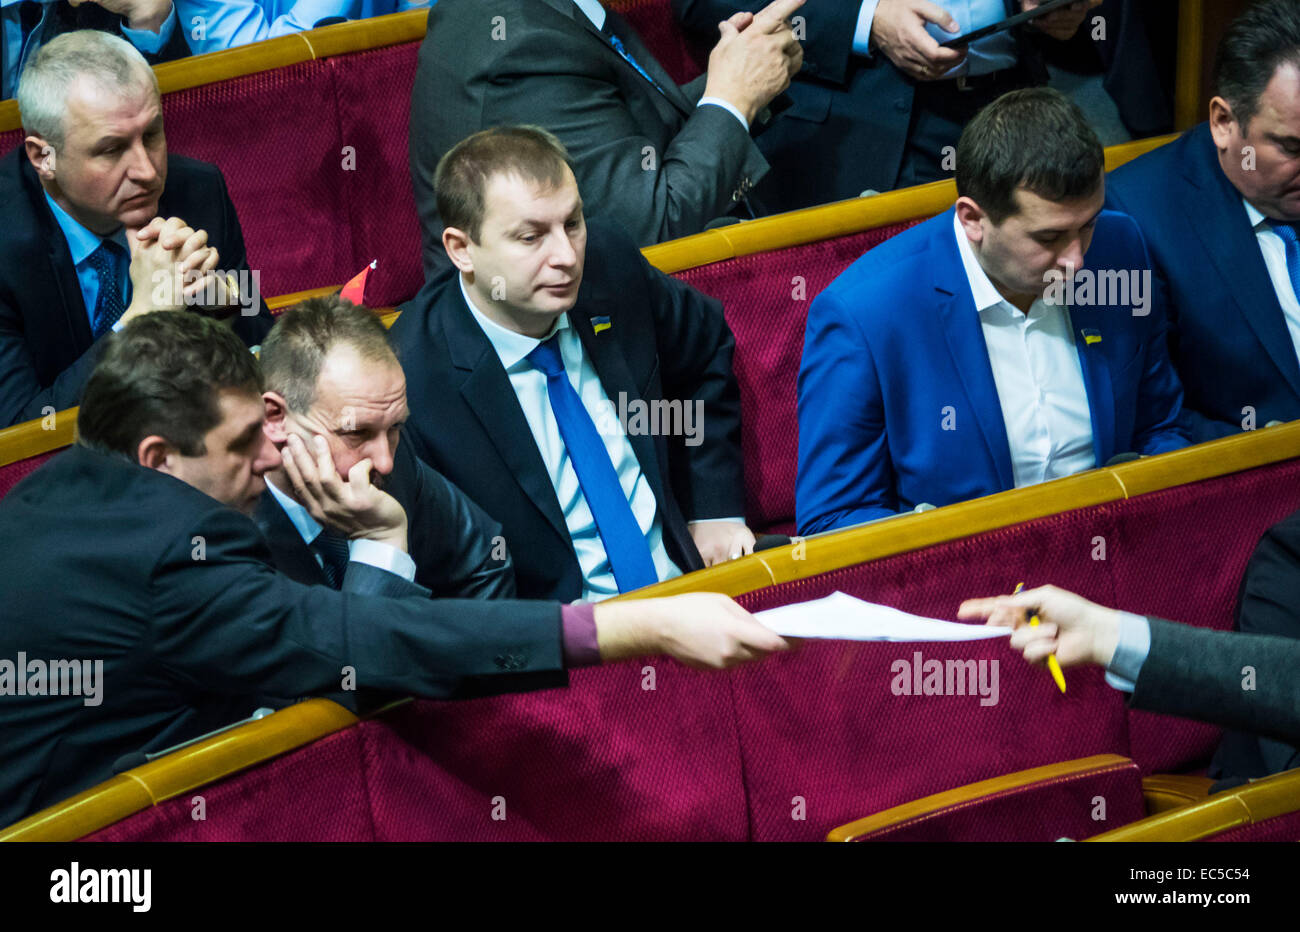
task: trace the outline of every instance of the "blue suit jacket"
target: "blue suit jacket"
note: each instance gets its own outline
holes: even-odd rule
[[[1108,177],[1108,204],[1135,217],[1151,252],[1157,288],[1164,291],[1170,325],[1170,355],[1187,392],[1183,419],[1195,442],[1239,432],[1251,407],[1258,428],[1270,421],[1300,419],[1300,362],[1255,235],[1238,192],[1223,174],[1207,123],[1201,125],[1176,140],[1121,167]]]
[[[1010,450],[986,344],[953,231],[951,210],[896,236],[864,255],[817,297],[810,308],[799,382],[799,471],[795,493],[799,533],[813,533],[884,517],[925,502],[943,505],[1014,488]],[[1152,454],[1184,446],[1189,441],[1177,424],[1182,392],[1167,355],[1163,310],[1151,303],[1148,316],[1134,316],[1130,306],[1071,307],[1070,317],[1091,411],[1096,463],[1104,464],[1117,453]],[[1131,218],[1109,211],[1101,213],[1084,269],[1144,269],[1148,263],[1140,234]]]

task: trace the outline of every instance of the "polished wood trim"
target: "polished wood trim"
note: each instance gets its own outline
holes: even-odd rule
[[[1115,754],[1103,754],[1022,770],[948,790],[893,807],[833,829],[827,836],[827,842],[852,842],[904,824],[921,820],[939,811],[957,806],[976,805],[984,798],[1024,788],[1035,784],[1063,780],[1083,774],[1137,768],[1132,760]]]
[[[1254,824],[1300,810],[1300,768],[1268,777],[1210,796],[1203,801],[1158,814],[1085,840],[1099,842],[1179,842],[1198,841],[1229,830]]]
[[[1174,113],[1176,127],[1180,130],[1187,130],[1203,119],[1201,112],[1203,62],[1204,22],[1203,0],[1180,0],[1178,15]]]
[[[753,554],[616,597],[620,599],[657,597],[700,591],[720,592],[734,597],[776,583],[811,577],[830,571],[912,551],[1084,507],[1088,507],[1300,457],[1300,420],[1263,430],[1244,433],[1114,467],[1097,469],[1038,485],[1003,492],[919,514],[912,514],[806,538],[794,538],[790,545]]]
[[[0,841],[70,841],[79,839],[139,811],[285,753],[358,722],[355,715],[333,702],[325,699],[310,699],[204,740],[192,746],[137,767],[0,830]]]
[[[0,467],[67,446],[74,442],[76,421],[80,408],[74,407],[55,413],[53,429],[47,429],[45,418],[22,423],[0,430]]]
[[[310,298],[327,296],[336,293],[340,290],[341,285],[330,285],[267,298],[266,303],[269,309],[273,311],[291,307]]]
[[[1143,778],[1142,782],[1143,792],[1148,816],[1205,800],[1214,781],[1207,777],[1171,774],[1156,774]]]

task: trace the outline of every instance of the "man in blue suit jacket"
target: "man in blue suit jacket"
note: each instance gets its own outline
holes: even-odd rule
[[[862,257],[816,298],[810,310],[799,384],[799,470],[795,503],[800,533],[814,533],[888,516],[923,503],[944,505],[1093,468],[1122,453],[1152,454],[1184,446],[1188,438],[1176,424],[1182,393],[1167,354],[1162,310],[1152,305],[1142,272],[1150,264],[1134,221],[1104,210],[1103,149],[1076,107],[1052,89],[1031,89],[1007,94],[980,113],[963,134],[957,157],[958,200],[955,208],[895,237]]]
[[[1294,282],[1300,273],[1300,245],[1293,225],[1300,221],[1300,114],[1292,103],[1300,93],[1300,70],[1293,62],[1300,53],[1300,6],[1291,0],[1258,4],[1232,24],[1221,43],[1209,120],[1175,141],[1120,168],[1109,179],[1108,204],[1135,217],[1151,252],[1157,290],[1167,292],[1171,357],[1187,393],[1184,420],[1195,442],[1300,417],[1300,307]]]

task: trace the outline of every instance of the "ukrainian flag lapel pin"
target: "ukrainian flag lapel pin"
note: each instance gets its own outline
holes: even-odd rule
[[[610,329],[612,326],[609,316],[595,316],[590,318],[594,333],[598,335],[604,331]]]
[[[1085,341],[1085,345],[1090,345],[1097,344],[1102,342],[1102,335],[1098,330],[1086,328],[1082,328],[1081,333]]]

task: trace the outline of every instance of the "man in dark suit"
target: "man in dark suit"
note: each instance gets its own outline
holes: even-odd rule
[[[976,116],[959,142],[956,206],[870,250],[816,297],[810,309],[799,379],[799,463],[796,494],[798,529],[805,534],[841,528],[929,505],[941,506],[1102,467],[1118,453],[1156,454],[1188,445],[1188,437],[1176,424],[1182,393],[1168,357],[1162,308],[1152,300],[1143,241],[1131,218],[1104,210],[1103,149],[1076,106],[1052,89],[1034,88],[1008,93]]]
[[[10,98],[15,96],[23,66],[39,48],[62,33],[78,30],[100,30],[125,37],[153,64],[189,56],[190,49],[171,0],[107,0],[72,4],[64,0],[19,0],[0,7],[0,97]]]
[[[1203,629],[1105,608],[1051,585],[1007,596],[966,600],[958,610],[959,618],[1014,628],[1009,644],[1031,662],[1042,666],[1053,653],[1062,668],[1092,663],[1106,668],[1108,683],[1131,694],[1131,707],[1204,721],[1300,745],[1300,641],[1289,638]],[[1248,686],[1242,670],[1251,667],[1256,674]],[[1040,624],[1030,627],[1029,618],[1036,615]]]
[[[97,338],[141,313],[189,308],[227,319],[248,345],[257,345],[272,323],[248,266],[240,225],[218,168],[167,153],[157,81],[137,51],[123,40],[99,31],[67,33],[42,48],[27,66],[32,79],[18,98],[27,135],[24,145],[0,160],[0,426],[6,426],[76,405],[97,356]],[[133,79],[118,87],[121,73]]]
[[[939,42],[999,21],[1015,10],[1015,0],[929,1],[919,0],[820,0],[801,11],[798,34],[804,45],[804,64],[788,91],[793,104],[756,142],[773,168],[757,192],[773,210],[790,210],[951,177],[953,153],[963,127],[981,109],[1009,89],[1047,83],[1047,71],[1031,38],[1044,35],[1067,39],[1077,31],[1088,9],[1102,0],[1077,3],[1044,16],[1018,31],[1001,33],[972,44],[969,52],[942,48]],[[718,20],[762,5],[754,0],[673,0],[673,9],[685,29],[700,36],[711,31]],[[1037,0],[1023,0],[1025,10],[1039,5]]]
[[[1114,171],[1108,180],[1108,203],[1136,219],[1149,246],[1156,286],[1167,294],[1171,357],[1185,388],[1185,424],[1197,442],[1300,417],[1300,239],[1295,231],[1300,217],[1300,111],[1294,103],[1300,93],[1300,5],[1291,0],[1269,0],[1254,6],[1232,23],[1221,42],[1208,123]]]
[[[266,382],[267,434],[282,449],[297,437],[281,468],[270,470],[254,518],[269,543],[277,568],[301,583],[339,585],[350,551],[404,526],[416,582],[438,597],[511,598],[515,595],[513,567],[498,524],[441,475],[416,458],[409,443],[399,443],[407,415],[406,382],[383,325],[370,311],[337,296],[311,299],[282,314],[262,345],[260,359]],[[344,494],[355,470],[394,499],[387,516],[357,515],[354,500]],[[306,482],[292,449],[303,455],[303,467],[315,467],[315,481]]]
[[[728,214],[752,216],[743,201],[768,168],[750,137],[750,129],[770,100],[786,88],[802,57],[786,19],[804,0],[776,0],[754,17],[737,15],[721,27],[722,37],[710,56],[708,73],[683,88],[675,84],[624,19],[595,0],[504,0],[486,11],[479,0],[440,0],[431,10],[414,83],[409,137],[412,180],[422,224],[425,276],[448,267],[432,174],[440,158],[464,137],[487,127],[522,123],[539,125],[555,133],[569,150],[589,214],[618,222],[643,246],[703,230],[710,221]]]
[[[264,491],[263,474],[279,465],[280,454],[264,430],[265,409],[257,361],[227,328],[194,314],[149,314],[109,337],[79,410],[77,443],[16,486],[0,503],[0,539],[22,545],[0,548],[4,619],[0,632],[0,825],[8,823],[111,776],[112,763],[126,753],[160,750],[245,716],[269,695],[288,700],[355,687],[444,699],[457,695],[464,677],[493,681],[498,690],[511,690],[518,677],[664,651],[691,665],[722,667],[785,647],[784,642],[725,597],[703,594],[599,606],[501,600],[435,600],[408,578],[367,563],[368,554],[351,553],[342,590],[300,584],[274,569],[263,537],[249,517]],[[357,474],[344,494],[358,498],[356,513],[384,512],[392,498]],[[400,534],[384,546],[406,548]]]
[[[1271,527],[1260,540],[1248,564],[1242,581],[1237,604],[1236,629],[1244,633],[1286,637],[1300,642],[1300,511]],[[1300,767],[1300,741],[1285,742],[1244,732],[1230,732],[1225,734],[1209,770],[1210,775],[1218,779],[1255,778]]]
[[[734,342],[718,303],[650,267],[625,233],[608,224],[585,224],[582,201],[562,144],[543,129],[504,127],[475,134],[452,149],[439,165],[436,178],[440,211],[448,222],[442,238],[457,274],[436,277],[408,304],[391,332],[408,377],[411,415],[406,432],[417,453],[470,496],[503,526],[521,597],[602,598],[752,551],[754,537],[744,525],[738,389],[731,368]]]

